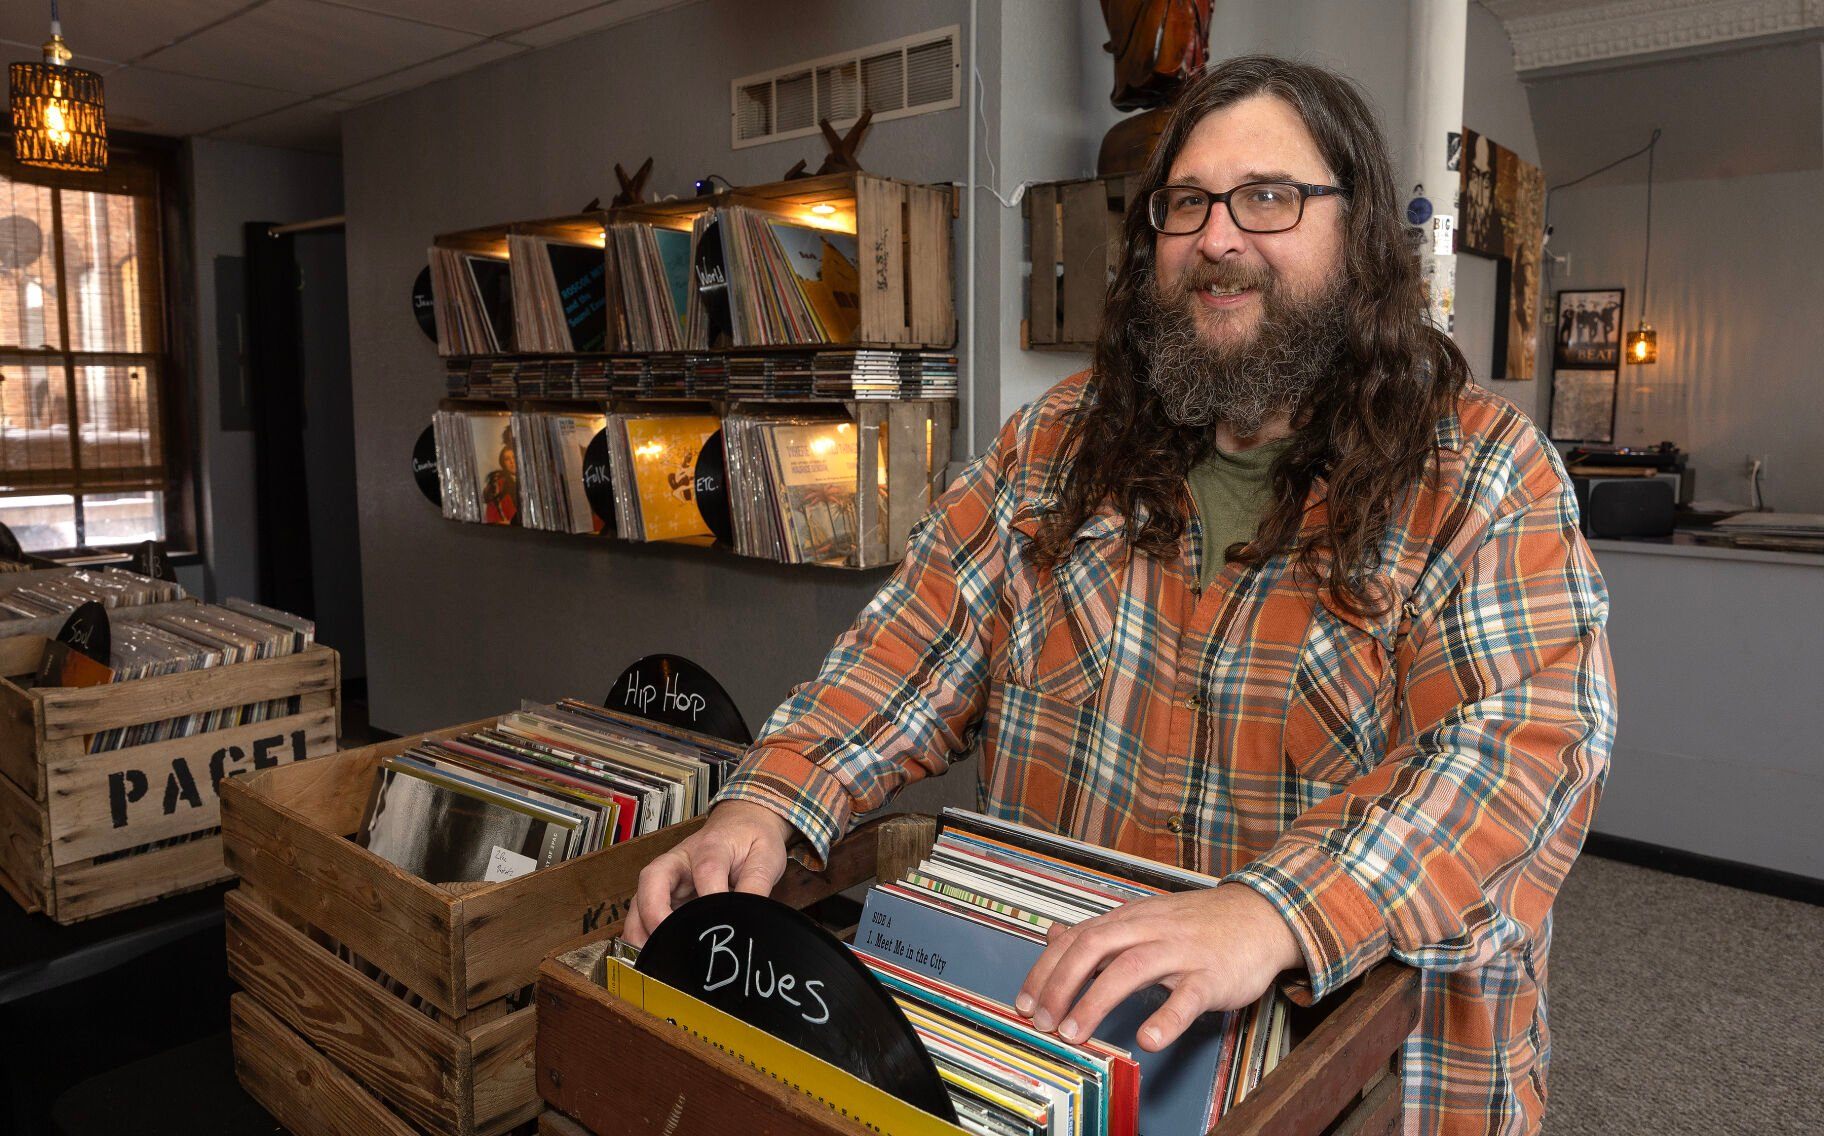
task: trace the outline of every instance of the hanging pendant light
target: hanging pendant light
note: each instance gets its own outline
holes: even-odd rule
[[[9,67],[9,98],[15,157],[23,164],[63,170],[99,172],[107,168],[108,154],[103,83],[99,74],[69,66],[72,55],[62,39],[56,0],[51,0],[51,39],[43,46],[43,62],[14,62]]]
[[[1657,362],[1657,333],[1645,319],[1650,267],[1652,199],[1654,169],[1654,155],[1661,131],[1655,127],[1648,146],[1648,169],[1645,230],[1645,251],[1641,295],[1641,307],[1642,317],[1637,328],[1625,334],[1624,357],[1628,364],[1652,364]]]

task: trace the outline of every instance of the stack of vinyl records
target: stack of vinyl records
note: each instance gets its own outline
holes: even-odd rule
[[[607,258],[602,247],[517,234],[507,237],[517,334],[516,350],[524,352],[599,352],[608,350]]]
[[[436,412],[433,417],[443,515],[450,519],[474,523],[506,525],[519,524],[519,479],[511,416],[507,411],[466,410]]]
[[[707,545],[714,540],[697,506],[695,494],[696,464],[704,444],[722,427],[715,416],[644,413],[615,413],[607,416],[606,433],[610,465],[610,479],[616,503],[615,527],[618,536],[634,541],[677,541]]]
[[[527,528],[566,533],[601,533],[605,521],[594,514],[584,488],[584,452],[595,435],[605,427],[606,415],[598,413],[540,411],[514,413],[511,418],[515,465],[519,472],[517,522]]]
[[[440,354],[448,355],[496,354],[516,350],[512,274],[509,261],[505,258],[433,246],[429,251],[433,288],[433,310]]]
[[[84,569],[34,580],[0,596],[0,624],[10,620],[39,618],[69,614],[84,603],[97,601],[109,609],[166,602],[185,598],[186,592],[176,583],[157,579],[113,567],[98,570]]]
[[[608,233],[614,249],[619,289],[620,349],[632,351],[681,351],[690,346],[687,337],[689,313],[695,298],[691,265],[693,233],[641,223],[623,223],[610,226]]]
[[[859,429],[848,419],[731,414],[724,419],[724,447],[736,552],[791,563],[845,564],[856,558],[859,531],[858,480]],[[882,506],[877,515],[884,527],[885,509],[884,487],[877,486]]]
[[[296,654],[314,642],[314,624],[308,620],[232,598],[222,606],[200,605],[192,610],[163,613],[139,619],[115,620],[112,626],[113,683],[122,681]],[[101,731],[91,738],[89,752],[98,753],[262,721],[295,712],[298,699],[290,697],[194,714],[180,719]]]
[[[609,711],[575,699],[505,714],[492,727],[418,745],[382,760],[357,842],[393,864],[432,883],[491,881],[511,878],[675,824],[703,813],[744,746]]]
[[[814,394],[814,355],[806,352],[768,352],[730,355],[727,360],[727,393],[731,399],[775,399],[808,398]]]
[[[957,389],[957,356],[946,352],[883,349],[818,352],[814,360],[815,392],[818,396],[863,400],[887,400],[955,397]]]
[[[806,225],[779,215],[729,205],[717,210],[723,266],[726,271],[734,346],[761,346],[852,342],[861,317],[857,242],[855,235]]]
[[[1202,1015],[1174,1044],[1155,1054],[1139,1049],[1136,1032],[1161,1003],[1156,990],[1140,990],[1108,1014],[1091,1043],[1073,1048],[1056,1036],[1039,1034],[1010,1006],[1055,924],[1073,925],[1143,897],[1215,887],[1216,879],[974,813],[948,808],[932,854],[901,879],[881,881],[868,895],[853,948],[894,995],[933,1057],[963,1127],[977,1133],[1038,1132],[1205,1132],[1250,1092],[1290,1049],[1287,1006],[1271,988],[1250,1010]]]

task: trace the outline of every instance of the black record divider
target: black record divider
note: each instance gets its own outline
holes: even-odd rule
[[[732,698],[715,678],[699,665],[679,655],[662,653],[645,656],[627,667],[615,681],[604,702],[605,707],[668,725],[688,729],[744,744],[752,742],[753,736]]]

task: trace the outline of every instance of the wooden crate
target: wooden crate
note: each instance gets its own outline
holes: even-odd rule
[[[209,835],[144,852],[117,855],[142,845],[212,830],[220,823],[218,788],[253,770],[333,752],[339,723],[340,689],[339,658],[334,650],[318,645],[296,655],[98,687],[37,689],[28,684],[47,643],[40,635],[0,639],[0,674],[18,678],[0,678],[0,886],[26,908],[67,924],[227,879],[220,835]],[[295,695],[297,712],[247,725],[97,754],[87,754],[87,735],[101,730]]]
[[[1022,346],[1033,349],[1088,351],[1094,347],[1108,286],[1121,262],[1124,220],[1133,195],[1139,191],[1139,174],[1046,184],[1031,186],[1025,198],[1030,270]]]
[[[575,1127],[603,1136],[627,1132],[664,1131],[668,1136],[759,1131],[779,1136],[869,1136],[871,1130],[664,1021],[611,997],[600,983],[600,961],[617,926],[604,929],[602,939],[557,954],[538,969],[537,1089],[554,1111],[540,1129],[556,1136],[575,1136]],[[1366,1136],[1397,1132],[1400,1119],[1399,1078],[1393,1067],[1402,1042],[1418,1022],[1418,980],[1412,969],[1389,963],[1368,974],[1243,1101],[1211,1130],[1211,1136]],[[931,818],[893,817],[857,832],[838,844],[824,873],[813,874],[793,864],[774,895],[800,906],[880,875],[894,877],[926,855],[936,832]]]
[[[622,919],[642,866],[696,829],[694,820],[503,883],[440,887],[408,874],[347,838],[358,829],[380,760],[422,741],[485,727],[490,719],[396,740],[235,780],[224,792],[223,823],[227,861],[243,882],[226,900],[229,973],[247,992],[234,1008],[236,1058],[243,1085],[298,1136],[355,1131],[425,1131],[466,1136],[492,1136],[529,1121],[542,1109],[532,1078],[534,1008],[515,1004],[544,955],[603,924]],[[398,981],[392,989],[344,958],[342,946]],[[320,1116],[313,1104],[319,1087],[341,1103]],[[318,1070],[302,1088],[287,1079],[292,1067]]]
[[[854,343],[841,346],[906,347],[948,347],[956,343],[952,227],[956,200],[949,186],[927,186],[864,173],[842,173],[737,188],[723,193],[622,207],[610,211],[610,223],[641,222],[672,228],[688,228],[693,217],[717,206],[734,205],[775,213],[815,227],[839,229],[857,235],[861,314]]]

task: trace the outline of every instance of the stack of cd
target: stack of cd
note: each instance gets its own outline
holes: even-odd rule
[[[558,358],[547,361],[544,384],[546,397],[558,399],[574,399],[582,397],[577,384],[578,360],[573,358]]]
[[[576,359],[574,397],[581,399],[605,399],[611,396],[612,390],[609,369],[609,360],[599,357]]]
[[[448,359],[445,366],[445,392],[448,397],[458,398],[466,396],[469,390],[472,361],[464,359]]]
[[[718,398],[725,396],[728,391],[728,374],[727,361],[724,357],[716,355],[693,354],[686,357],[687,381],[687,393],[695,397]]]
[[[539,358],[520,361],[515,372],[513,394],[518,397],[538,398],[547,396],[546,378],[548,370],[548,362]]]
[[[649,356],[623,355],[614,357],[611,361],[611,388],[615,397],[634,397],[651,392],[651,364]]]
[[[687,358],[681,353],[667,353],[648,356],[648,368],[642,393],[663,398],[683,398],[688,392]]]
[[[944,352],[881,349],[819,352],[815,358],[815,391],[820,396],[864,400],[884,400],[952,397],[956,394],[957,356]]]
[[[739,399],[809,398],[813,393],[813,354],[805,352],[769,352],[731,355],[727,359],[728,397]]]

